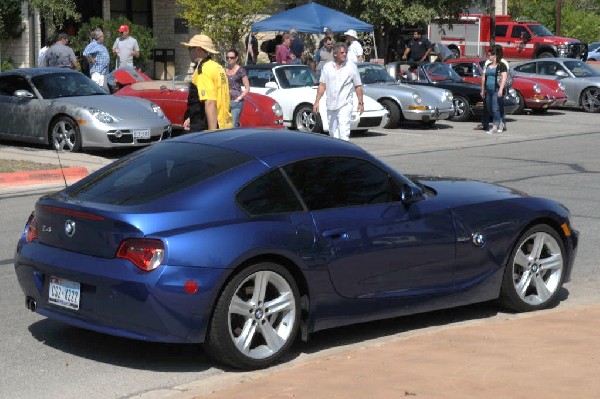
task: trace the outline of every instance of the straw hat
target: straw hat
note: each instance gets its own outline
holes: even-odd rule
[[[215,47],[213,43],[212,39],[205,35],[199,34],[193,36],[189,42],[181,42],[180,44],[187,47],[200,47],[210,53],[217,54],[218,52]]]
[[[352,29],[350,29],[344,33],[344,35],[354,37],[352,38],[358,39],[358,36],[356,31]]]

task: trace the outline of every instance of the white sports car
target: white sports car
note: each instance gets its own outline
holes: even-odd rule
[[[263,94],[272,97],[282,106],[284,124],[289,128],[310,132],[327,132],[329,128],[326,115],[325,96],[320,100],[320,111],[317,115],[312,111],[318,85],[318,78],[308,66],[302,65],[258,64],[245,67],[249,79],[251,92]],[[364,111],[362,115],[354,110],[352,116],[351,130],[357,131],[384,126],[388,119],[388,112],[379,103],[368,96],[364,96]],[[358,99],[354,94],[354,109],[356,111]]]

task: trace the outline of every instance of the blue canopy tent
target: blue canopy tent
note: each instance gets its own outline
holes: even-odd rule
[[[358,32],[370,32],[373,34],[373,25],[364,22],[341,12],[318,4],[311,2],[304,5],[290,9],[255,23],[251,27],[251,32],[278,31],[288,31],[293,27],[299,32],[317,34],[324,33],[326,29],[338,33],[353,29]],[[375,46],[375,56],[377,59],[377,50]],[[373,37],[373,43],[375,43],[374,35]]]

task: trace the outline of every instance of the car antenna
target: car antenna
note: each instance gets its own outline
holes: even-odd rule
[[[64,170],[61,159],[59,153],[60,152],[58,148],[55,147],[56,152],[58,160],[58,161],[65,186],[65,188],[68,188],[68,186],[65,175]]]

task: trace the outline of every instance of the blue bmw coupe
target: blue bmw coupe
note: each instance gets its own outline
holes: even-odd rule
[[[288,351],[298,335],[305,340],[311,332],[344,325],[497,299],[512,311],[532,311],[556,304],[562,284],[570,279],[579,235],[571,226],[568,209],[556,202],[495,185],[467,180],[405,177],[355,145],[325,136],[287,131],[240,129],[180,136],[130,154],[60,192],[40,198],[25,227],[15,254],[15,269],[29,309],[50,318],[90,330],[140,340],[181,343],[203,343],[208,354],[226,365],[246,369],[269,367]]]

